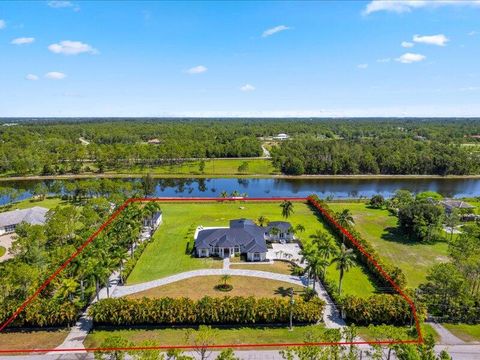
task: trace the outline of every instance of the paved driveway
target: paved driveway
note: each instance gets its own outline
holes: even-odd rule
[[[14,238],[15,234],[8,234],[6,235],[1,235],[0,238],[0,246],[1,246],[7,249],[6,253],[2,256],[0,258],[0,262],[1,262],[13,257],[9,252],[8,250],[10,249],[13,241],[13,236]]]
[[[287,260],[295,261],[299,264],[301,257],[300,253],[301,249],[297,243],[286,243],[288,244],[272,243],[272,249],[268,249],[266,257],[270,260],[280,259]]]

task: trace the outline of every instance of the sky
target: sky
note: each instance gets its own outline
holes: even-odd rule
[[[273,117],[460,116],[480,116],[480,1],[427,0],[391,1],[249,2],[132,2],[66,1],[0,2],[0,117],[191,116]]]

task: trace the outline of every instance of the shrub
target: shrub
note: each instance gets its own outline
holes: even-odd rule
[[[95,303],[91,306],[89,313],[95,324],[108,325],[144,325],[148,324],[165,325],[181,324],[185,325],[210,324],[256,324],[289,323],[290,305],[289,299],[282,299],[243,297],[229,297],[217,298],[205,297],[197,301],[186,298],[175,299],[166,297],[153,299],[148,298],[138,299],[115,298],[105,299]],[[321,319],[325,304],[323,300],[315,298],[307,302],[298,297],[293,308],[293,320],[298,323],[314,323]]]
[[[383,324],[388,325],[408,325],[412,320],[412,312],[410,307],[406,300],[401,295],[381,294],[377,294],[366,298],[361,298],[353,296],[347,296],[342,303],[343,309],[348,321],[352,322],[358,325],[368,325],[372,324],[377,325]]]

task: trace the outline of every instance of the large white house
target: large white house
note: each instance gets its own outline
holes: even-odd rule
[[[20,210],[18,209],[11,211],[0,213],[0,235],[11,233],[13,233],[18,225],[23,222],[28,223],[32,225],[41,225],[45,224],[46,220],[46,216],[48,209],[41,207],[35,206],[35,207]]]
[[[242,254],[246,255],[247,261],[266,261],[267,241],[278,241],[285,242],[292,241],[294,237],[291,224],[283,221],[271,222],[267,227],[262,227],[255,224],[252,220],[244,219],[238,219],[236,220],[231,220],[229,228],[219,228],[201,229],[197,232],[195,240],[195,252],[198,257],[218,256],[224,258]]]

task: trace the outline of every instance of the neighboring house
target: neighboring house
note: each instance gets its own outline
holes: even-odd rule
[[[451,213],[452,211],[456,209],[461,210],[471,210],[475,207],[462,200],[450,199],[445,199],[438,202],[440,203],[438,204],[442,205],[447,213]]]
[[[46,220],[46,216],[48,209],[41,207],[36,206],[31,208],[27,209],[9,211],[0,213],[0,235],[14,232],[19,223],[25,222],[33,225],[41,225],[45,224]]]
[[[279,133],[278,135],[273,137],[274,139],[279,140],[286,140],[290,137],[287,134],[283,133]]]
[[[252,220],[244,219],[239,219],[235,220],[231,220],[229,228],[219,228],[205,229],[198,231],[195,241],[195,250],[198,257],[218,256],[223,258],[230,257],[241,254],[245,254],[248,261],[266,261],[267,246],[266,241],[271,240],[283,239],[287,240],[287,236],[293,240],[293,234],[286,230],[291,229],[291,224],[284,222],[273,222],[272,226],[262,227],[255,224]],[[276,234],[272,237],[271,232],[273,228],[279,229],[273,232]]]
[[[143,222],[143,226],[145,227],[149,227],[154,231],[157,229],[162,222],[163,216],[161,211],[157,211],[149,217],[145,218]]]

